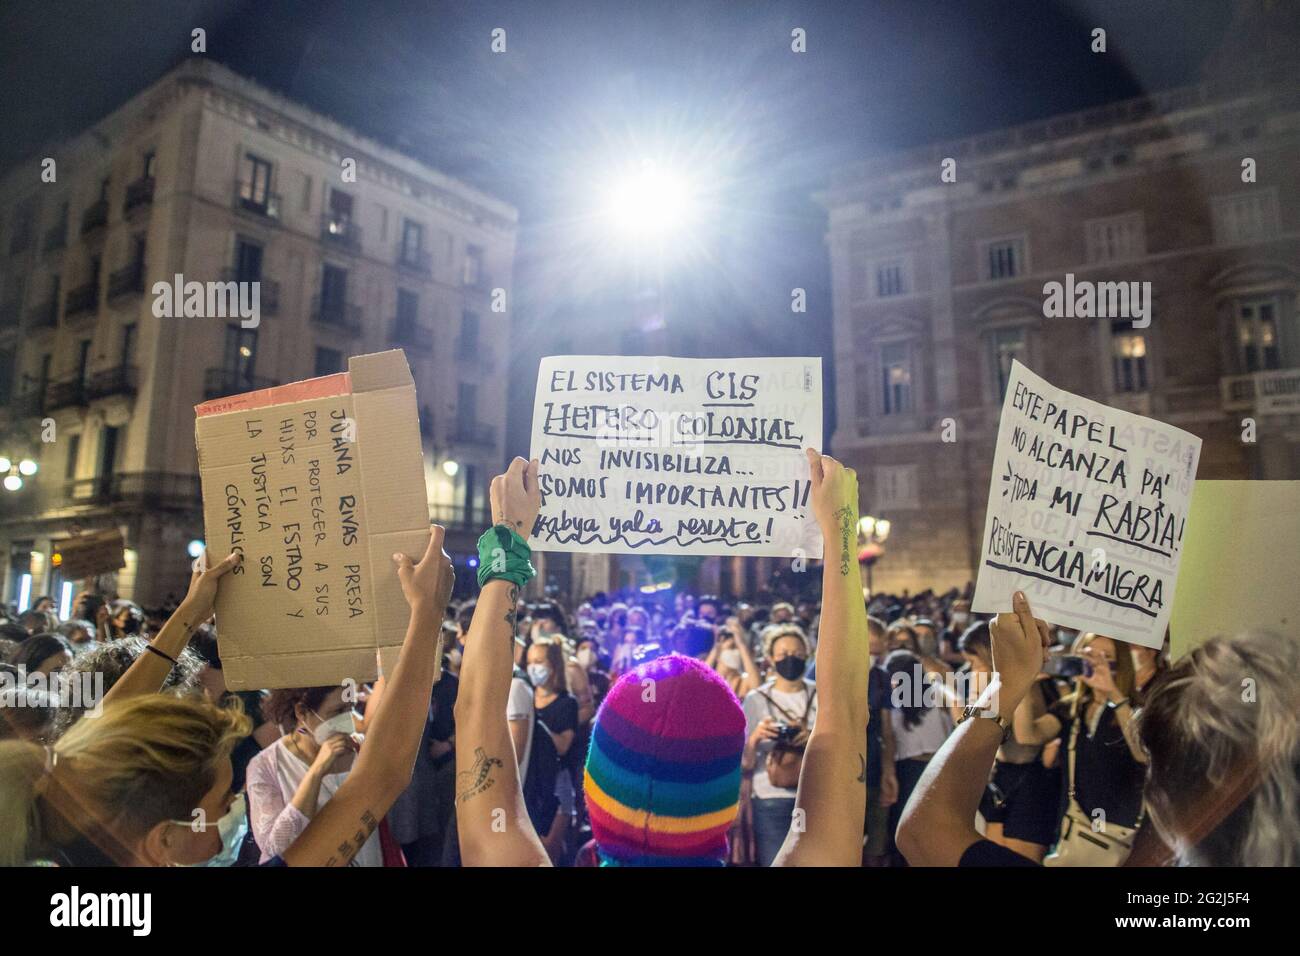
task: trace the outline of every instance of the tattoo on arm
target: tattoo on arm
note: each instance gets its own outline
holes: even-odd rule
[[[349,864],[378,826],[378,822],[371,810],[366,810],[361,815],[358,829],[351,840],[344,840],[337,848],[338,856],[329,856],[324,865],[329,867]]]
[[[859,777],[857,778],[857,782],[862,783],[866,783],[866,766],[865,757],[863,754],[859,754],[859,758],[861,766],[861,771]]]
[[[516,636],[517,624],[517,609],[518,587],[513,585],[512,586],[509,593],[509,606],[504,618],[505,621],[508,625],[508,639],[512,645]]]
[[[840,572],[842,576],[848,576],[850,567],[850,549],[854,536],[852,509],[846,506],[834,512],[839,524],[841,536],[841,545]]]
[[[462,803],[490,788],[495,782],[491,775],[493,767],[501,768],[503,764],[500,759],[487,756],[483,748],[479,747],[475,751],[476,761],[470,769],[457,774],[457,804]]]

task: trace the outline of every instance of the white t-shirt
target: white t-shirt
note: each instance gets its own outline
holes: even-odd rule
[[[906,728],[904,721],[904,714],[902,710],[894,709],[888,711],[893,727],[895,742],[895,760],[901,760],[937,752],[953,729],[952,719],[946,707],[924,708],[921,722],[914,727]]]
[[[248,764],[246,788],[250,818],[256,841],[261,851],[260,863],[284,853],[309,825],[310,819],[290,803],[310,767],[285,745],[283,737],[258,753]],[[350,864],[354,866],[384,866],[379,833],[375,831],[367,839]],[[322,776],[316,807],[317,812],[326,804],[346,778],[347,772]]]
[[[764,718],[770,717],[779,722],[788,722],[777,707],[773,707],[763,695],[767,696],[795,719],[802,717],[807,709],[806,725],[810,730],[816,721],[817,701],[813,692],[816,684],[809,680],[803,680],[804,689],[791,693],[776,690],[774,681],[770,681],[745,696],[743,707],[746,717],[746,735],[750,735]],[[752,781],[752,797],[756,799],[790,798],[796,796],[797,788],[785,789],[776,787],[771,784],[766,768],[766,759],[774,744],[773,740],[763,740],[756,745],[756,766]]]
[[[512,680],[507,706],[507,721],[527,720],[526,740],[523,753],[518,756],[520,786],[526,778],[530,755],[534,722],[533,718],[535,709],[533,688],[523,679],[516,677]]]

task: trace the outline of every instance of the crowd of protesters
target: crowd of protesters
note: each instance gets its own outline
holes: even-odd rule
[[[857,483],[851,471],[810,451],[814,514],[827,542],[820,591],[787,574],[748,599],[696,594],[685,588],[592,595],[576,606],[523,596],[533,575],[526,539],[540,503],[535,464],[518,460],[492,483],[493,526],[479,547],[508,559],[480,565],[476,598],[450,605],[453,572],[436,525],[422,560],[393,556],[411,616],[398,665],[374,683],[231,692],[223,680],[215,596],[237,555],[196,573],[184,600],[160,613],[86,590],[63,622],[46,596],[0,622],[0,865],[321,865],[398,866],[519,865],[1117,865],[1161,862],[1295,865],[1299,860],[1300,644],[1293,635],[1251,634],[1216,638],[1173,663],[1160,651],[1046,625],[1017,593],[1013,612],[988,619],[971,613],[970,590],[863,596],[847,528],[856,527]]]

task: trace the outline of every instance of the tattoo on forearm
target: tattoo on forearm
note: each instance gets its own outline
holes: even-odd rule
[[[360,817],[358,829],[351,840],[344,840],[337,848],[337,856],[332,855],[325,861],[324,866],[328,867],[349,865],[352,860],[378,826],[378,822],[371,810],[365,810]]]
[[[457,774],[457,804],[462,803],[489,789],[495,782],[491,775],[493,767],[499,768],[503,766],[501,759],[488,756],[482,748],[478,747],[475,751],[476,761],[470,769]]]
[[[509,594],[509,606],[504,618],[508,626],[508,639],[512,646],[516,635],[517,625],[517,609],[518,587],[512,584]]]
[[[834,512],[840,528],[841,542],[840,572],[842,576],[848,576],[850,567],[850,550],[854,531],[852,509],[846,506]]]

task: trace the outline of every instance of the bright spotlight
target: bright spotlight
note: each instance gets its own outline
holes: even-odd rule
[[[205,542],[200,539],[192,539],[187,546],[187,553],[191,558],[196,559],[204,552],[205,546]]]
[[[22,459],[19,464],[19,471],[24,476],[30,476],[35,474],[38,469],[38,465],[34,460],[28,459]]]
[[[12,474],[5,476],[3,483],[6,490],[13,491],[20,490],[23,486],[22,478],[17,475]]]
[[[442,469],[448,477],[455,477],[459,470],[459,466],[458,462],[452,459],[448,459],[442,463]]]
[[[0,456],[0,472],[8,472],[12,466],[12,462],[6,457]]]
[[[691,183],[683,176],[647,161],[637,170],[615,184],[609,192],[607,214],[614,228],[624,236],[634,239],[648,239],[661,238],[683,227],[690,218],[693,202]]]

